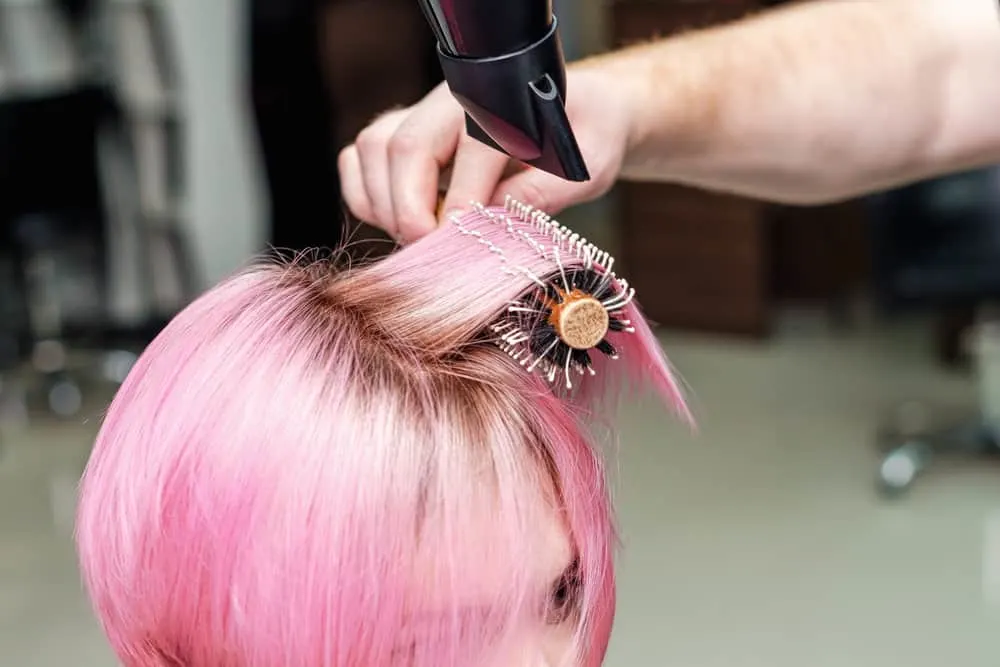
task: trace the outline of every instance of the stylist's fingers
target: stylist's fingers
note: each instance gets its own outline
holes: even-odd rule
[[[546,172],[536,169],[525,169],[501,182],[496,189],[491,204],[502,204],[504,199],[508,196],[526,203],[551,215],[555,215],[569,207],[598,197],[610,188],[612,181],[600,175],[596,175],[592,180],[584,182],[573,182],[564,180]]]
[[[374,222],[375,215],[365,187],[359,154],[356,145],[352,144],[342,149],[338,157],[338,168],[342,195],[351,213],[357,218],[364,221]]]
[[[358,152],[361,176],[367,196],[371,206],[372,219],[366,220],[383,229],[394,238],[398,238],[398,233],[392,199],[388,149],[390,140],[403,120],[405,111],[399,110],[385,113],[359,133],[355,143]]]
[[[459,210],[468,209],[472,202],[479,202],[488,205],[510,161],[507,156],[471,138],[462,130],[452,168],[450,182],[442,208],[442,214],[447,215]]]
[[[411,109],[410,113],[398,127],[389,142],[388,153],[389,181],[398,236],[402,241],[415,241],[435,228],[440,176],[442,168],[452,160],[462,134],[464,113],[447,88],[441,85]]]

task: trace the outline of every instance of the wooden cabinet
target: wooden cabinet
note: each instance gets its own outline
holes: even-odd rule
[[[619,185],[621,260],[649,318],[664,326],[760,336],[767,333],[769,319],[770,249],[766,205],[756,201],[679,186],[624,182]],[[620,0],[612,5],[613,42],[616,47],[739,18],[758,6],[749,0],[672,2],[649,0]]]
[[[414,0],[338,0],[326,3],[321,15],[321,60],[331,104],[335,110],[336,122],[333,134],[337,147],[348,143],[380,113],[417,102],[438,82],[439,76],[433,34],[429,28],[418,3]]]
[[[768,320],[767,305],[768,267],[770,262],[764,206],[751,200],[708,193],[685,187],[653,184],[623,183],[620,187],[621,260],[626,274],[640,297],[642,306],[650,319],[663,326],[759,336],[766,333]]]

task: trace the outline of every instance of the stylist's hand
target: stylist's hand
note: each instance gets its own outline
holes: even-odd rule
[[[583,183],[570,183],[542,171],[523,167],[466,135],[463,110],[443,83],[413,107],[384,113],[358,135],[355,143],[345,148],[338,157],[341,186],[348,207],[357,218],[383,229],[399,242],[412,242],[435,228],[439,222],[436,213],[442,169],[450,167],[451,176],[442,210],[443,215],[467,208],[471,201],[498,204],[508,194],[550,214],[604,194],[616,180],[629,142],[632,116],[629,97],[618,90],[619,82],[598,64],[571,68],[568,74],[567,111],[592,179]]]

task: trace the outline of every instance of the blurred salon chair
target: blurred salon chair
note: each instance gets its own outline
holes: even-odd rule
[[[1000,312],[995,307],[1000,300],[1000,168],[992,167],[955,174],[882,193],[871,200],[872,221],[874,226],[873,265],[877,298],[889,312],[944,311],[967,307],[976,313],[975,320],[964,339],[978,388],[978,402],[964,419],[941,424],[933,407],[915,403],[903,404],[878,436],[885,452],[877,477],[881,490],[891,497],[906,491],[934,460],[945,457],[987,458],[1000,454]]]

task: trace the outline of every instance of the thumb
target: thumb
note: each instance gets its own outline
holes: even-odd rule
[[[568,181],[535,168],[528,168],[502,181],[495,190],[492,204],[502,205],[508,196],[518,200],[550,215],[555,215],[569,207],[595,198],[601,194],[600,187],[595,181],[577,182]]]

